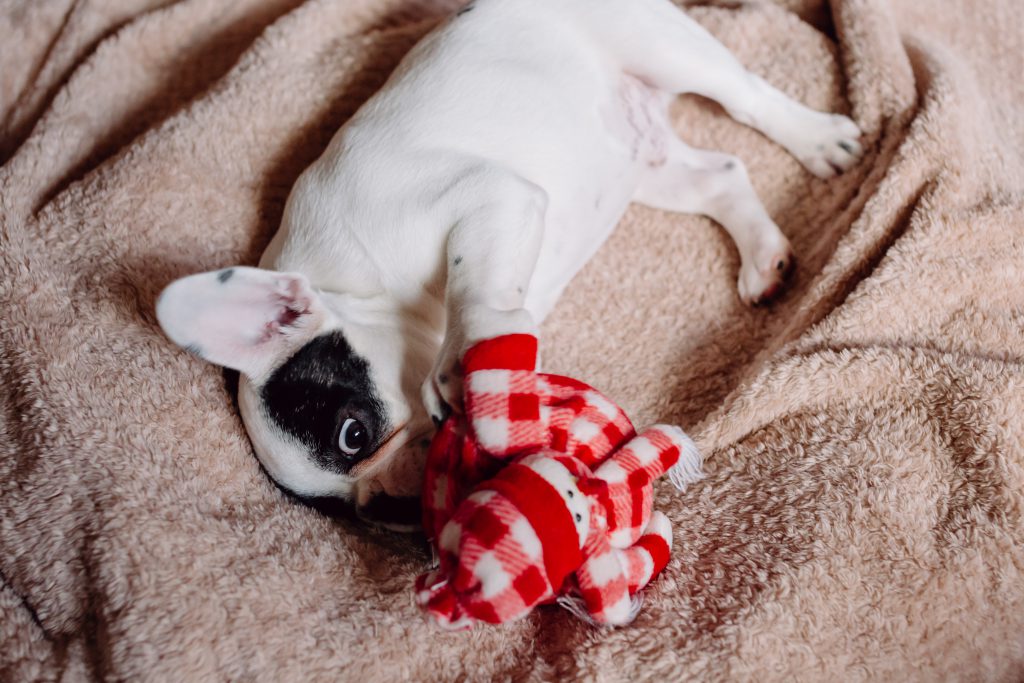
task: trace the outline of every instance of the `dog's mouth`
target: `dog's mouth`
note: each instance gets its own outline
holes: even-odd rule
[[[420,495],[425,458],[416,457],[415,452],[399,456],[400,452],[411,444],[423,445],[424,454],[430,442],[430,430],[413,430],[407,423],[394,431],[371,458],[356,466],[350,473],[356,480],[355,513],[362,520],[397,531],[410,532],[419,527],[422,514]]]

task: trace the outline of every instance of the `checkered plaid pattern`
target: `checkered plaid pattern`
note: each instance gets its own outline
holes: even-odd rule
[[[699,455],[681,429],[658,425],[637,436],[624,412],[595,390],[572,379],[534,373],[537,340],[523,334],[478,343],[465,357],[466,417],[451,416],[435,438],[428,461],[424,493],[424,526],[433,542],[441,564],[417,580],[417,602],[443,626],[460,629],[479,621],[501,623],[522,617],[537,605],[569,592],[577,594],[589,619],[601,624],[625,624],[635,613],[632,597],[666,566],[671,548],[671,526],[663,514],[652,512],[652,481],[684,458],[684,467],[673,472],[673,480],[691,480],[699,475]],[[567,489],[576,486],[589,507],[589,534],[582,540],[570,510],[582,503]],[[559,489],[548,479],[554,462],[564,475]]]
[[[553,599],[567,577],[580,563],[579,541],[558,492],[524,466],[514,464],[506,468],[465,500],[445,527],[437,545],[440,567],[417,580],[417,599],[440,625],[451,628],[470,626],[474,620],[490,623],[503,623],[525,616],[534,606]]]
[[[635,434],[633,425],[623,411],[606,397],[587,385],[566,377],[536,373],[537,339],[531,335],[517,334],[481,341],[467,351],[463,359],[465,416],[452,415],[446,420],[433,440],[427,461],[423,492],[423,526],[429,537],[436,539],[456,507],[477,484],[494,476],[512,457],[545,449],[574,456],[588,466],[595,466]]]
[[[508,335],[478,343],[466,352],[463,362],[465,373],[465,405],[473,438],[478,448],[494,457],[503,458],[544,448],[570,454],[586,463],[594,463],[635,433],[632,424],[621,409],[593,388],[569,378],[536,373],[537,339],[529,335]]]

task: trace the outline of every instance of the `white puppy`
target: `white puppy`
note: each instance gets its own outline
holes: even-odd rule
[[[343,126],[318,161],[300,176],[288,201],[281,226],[256,269],[239,267],[187,277],[170,284],[157,303],[158,320],[173,341],[211,362],[241,371],[238,402],[256,454],[278,485],[301,498],[353,500],[363,515],[395,526],[415,522],[420,473],[434,418],[460,403],[458,358],[476,339],[536,329],[573,276],[604,242],[632,200],[668,211],[705,214],[720,223],[734,239],[742,260],[737,283],[741,299],[754,304],[775,294],[792,262],[790,246],[755,194],[739,158],[689,147],[676,137],[666,116],[669,103],[678,93],[696,93],[718,101],[734,118],[757,129],[789,151],[817,176],[826,177],[852,166],[860,155],[859,128],[847,117],[809,110],[745,70],[724,47],[668,0],[475,0],[425,38],[407,56],[385,86]]]

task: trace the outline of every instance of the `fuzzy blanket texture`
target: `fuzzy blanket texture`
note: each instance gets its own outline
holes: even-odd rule
[[[284,497],[260,471],[238,418],[224,372],[172,347],[157,327],[153,308],[158,291],[177,276],[235,264],[254,264],[276,228],[291,183],[418,38],[458,3],[438,0],[5,0],[0,9],[0,680],[683,680],[1020,680],[1024,675],[1024,125],[1024,7],[1019,0],[799,0],[705,3],[689,11],[755,72],[813,107],[849,112],[866,131],[867,158],[854,170],[829,182],[814,179],[781,149],[700,98],[683,97],[673,111],[678,131],[692,145],[734,152],[748,163],[755,187],[799,254],[799,269],[787,295],[770,308],[747,309],[734,292],[739,259],[726,234],[709,220],[632,207],[616,234],[574,283],[543,330],[547,369],[593,383],[625,406],[637,423],[676,422],[692,433],[707,458],[708,477],[682,494],[660,483],[656,501],[675,525],[675,554],[632,626],[599,631],[552,606],[506,627],[449,634],[428,626],[412,601],[413,579],[429,562],[421,542],[322,516]]]

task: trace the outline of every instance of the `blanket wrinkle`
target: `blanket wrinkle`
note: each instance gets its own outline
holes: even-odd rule
[[[453,635],[428,628],[412,600],[412,580],[429,562],[420,541],[322,515],[285,497],[258,468],[223,373],[171,346],[157,326],[152,306],[163,285],[190,272],[255,262],[278,225],[289,188],[341,125],[382,84],[411,45],[463,0],[10,0],[0,8],[0,468],[0,680],[634,680],[1022,680],[1024,673],[1024,296],[1022,287],[1024,196],[1024,7],[1017,1],[838,0],[712,1],[687,10],[755,72],[813,108],[851,113],[865,131],[866,159],[852,171],[826,182],[813,178],[781,149],[702,98],[684,96],[671,108],[674,126],[687,143],[742,157],[763,203],[796,247],[798,268],[788,293],[770,308],[747,309],[734,292],[739,258],[724,232],[710,220],[635,207],[566,293],[543,329],[546,370],[581,378],[616,399],[640,423],[681,422],[707,457],[707,477],[683,493],[658,485],[655,495],[676,529],[674,557],[647,592],[645,609],[628,629],[594,630],[552,607],[506,627]]]

